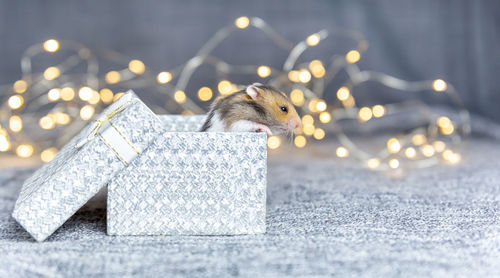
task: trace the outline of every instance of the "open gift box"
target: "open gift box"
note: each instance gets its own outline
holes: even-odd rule
[[[107,228],[110,235],[229,235],[265,233],[265,221],[267,160],[266,134],[257,133],[212,133],[196,132],[203,123],[203,116],[157,116],[130,91],[104,111],[95,123],[89,125],[63,148],[53,160],[40,168],[24,183],[12,215],[37,241],[45,240],[103,187],[108,186]]]

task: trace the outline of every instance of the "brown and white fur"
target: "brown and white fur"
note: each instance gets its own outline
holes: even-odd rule
[[[293,105],[285,94],[270,86],[254,83],[243,90],[228,96],[216,99],[212,105],[205,122],[200,131],[215,132],[265,132],[268,136],[285,133],[290,133],[301,125],[301,121]]]

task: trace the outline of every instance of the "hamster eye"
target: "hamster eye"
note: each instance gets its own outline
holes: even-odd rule
[[[284,112],[285,114],[286,112],[287,114],[288,110],[286,106],[280,106],[280,110]]]

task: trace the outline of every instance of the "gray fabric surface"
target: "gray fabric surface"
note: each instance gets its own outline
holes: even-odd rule
[[[361,170],[348,160],[332,159],[325,152],[331,152],[332,146],[313,146],[306,150],[295,150],[285,153],[271,154],[269,162],[267,224],[267,234],[255,236],[115,237],[106,235],[105,209],[91,207],[81,210],[44,243],[36,243],[10,216],[22,181],[32,173],[32,169],[9,170],[0,172],[0,277],[25,277],[42,276],[55,277],[100,276],[121,277],[134,276],[154,277],[225,277],[229,276],[260,277],[481,277],[498,277],[500,270],[500,172],[499,168],[500,144],[495,141],[472,139],[460,165],[454,167],[442,166],[421,170],[401,179],[391,179],[381,174]]]

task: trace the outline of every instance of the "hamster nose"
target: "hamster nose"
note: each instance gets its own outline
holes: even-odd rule
[[[295,129],[299,127],[300,127],[301,123],[300,119],[298,117],[297,119],[293,118],[289,120],[288,124],[290,129]]]

